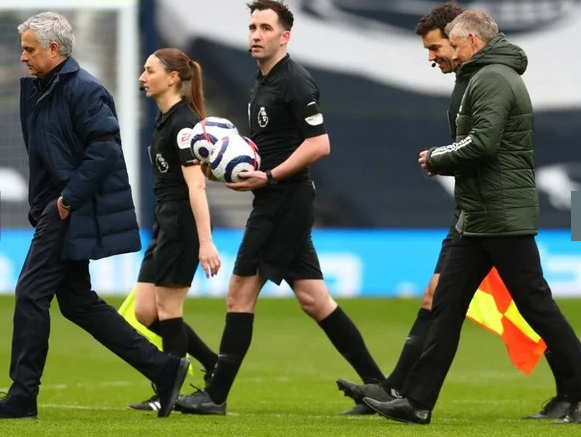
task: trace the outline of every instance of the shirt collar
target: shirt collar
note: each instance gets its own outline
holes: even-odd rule
[[[289,54],[287,53],[286,55],[273,66],[267,75],[262,75],[260,68],[257,73],[257,79],[261,79],[263,80],[273,76],[281,67],[281,66],[287,62],[290,58]]]
[[[166,113],[162,113],[160,112],[157,116],[155,122],[156,122],[156,126],[159,127],[164,124],[169,117],[180,108],[185,105],[187,104],[186,100],[187,99],[183,98],[182,99],[171,107]]]

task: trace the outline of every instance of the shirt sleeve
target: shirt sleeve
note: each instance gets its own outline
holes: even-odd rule
[[[193,126],[185,125],[175,127],[172,137],[174,140],[177,148],[179,161],[182,166],[189,166],[193,165],[193,161],[195,158],[191,150],[191,141],[193,134]]]
[[[294,78],[287,88],[287,99],[291,106],[293,114],[298,123],[298,127],[301,133],[305,138],[309,138],[325,134],[327,133],[324,123],[324,118],[321,110],[319,106],[319,92],[318,88],[312,79],[302,78]]]

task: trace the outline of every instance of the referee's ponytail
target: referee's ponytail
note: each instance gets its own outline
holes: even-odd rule
[[[202,74],[202,69],[199,63],[190,59],[189,64],[192,71],[189,93],[187,97],[189,104],[200,119],[204,119],[206,117],[205,108],[205,101]]]
[[[201,66],[182,51],[176,48],[163,48],[155,51],[153,54],[158,57],[168,72],[175,71],[178,73],[180,81],[176,84],[185,96],[189,105],[196,114],[202,119],[206,117],[205,106],[205,100],[203,87],[202,72]],[[186,85],[182,88],[184,81]]]

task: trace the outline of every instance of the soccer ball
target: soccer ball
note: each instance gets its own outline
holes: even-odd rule
[[[232,122],[224,118],[218,117],[207,117],[197,123],[192,130],[192,135],[190,143],[190,148],[194,157],[201,162],[208,163],[210,155],[217,141],[226,136],[239,133],[237,129]]]
[[[223,138],[216,143],[210,157],[210,167],[213,174],[219,181],[226,182],[238,182],[242,180],[239,176],[240,172],[258,170],[260,166],[260,158],[257,147],[253,141],[246,137],[238,135],[230,135]]]

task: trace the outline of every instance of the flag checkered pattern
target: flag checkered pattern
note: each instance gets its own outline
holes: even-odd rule
[[[477,290],[470,304],[466,317],[483,327],[493,332],[502,338],[506,346],[510,359],[514,366],[525,374],[529,375],[545,352],[546,346],[544,342],[525,320],[519,312],[509,292],[500,277],[497,270],[493,268]]]

